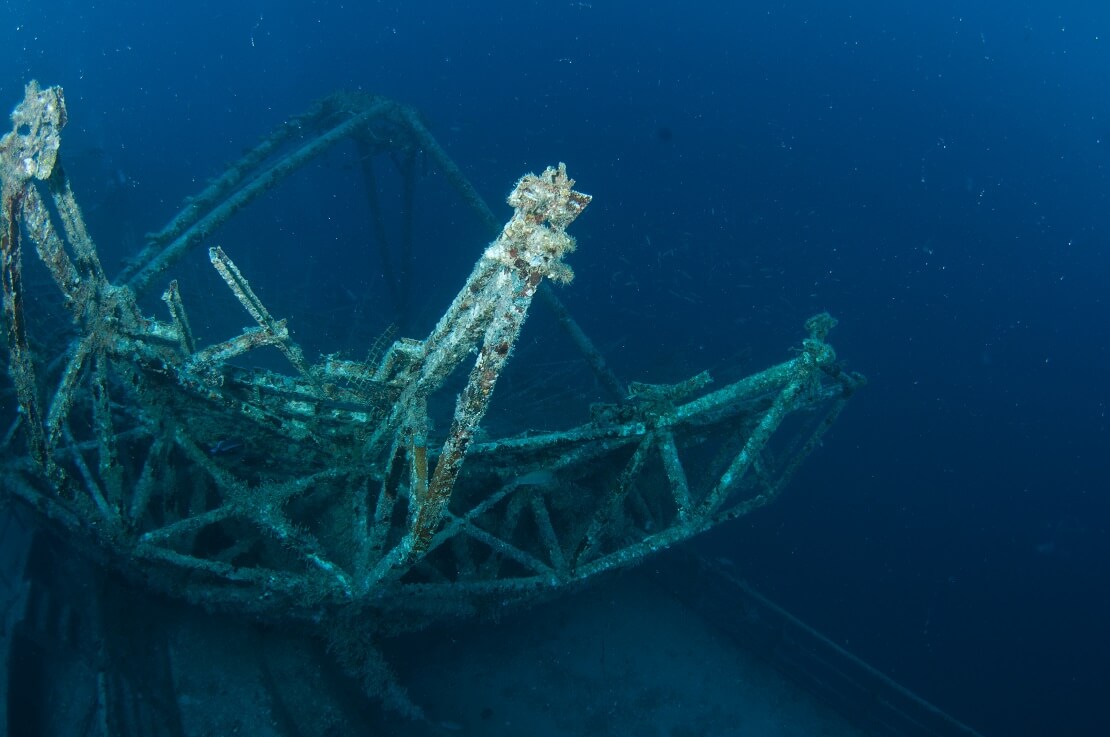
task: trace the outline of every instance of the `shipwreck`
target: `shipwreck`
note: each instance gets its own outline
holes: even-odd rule
[[[410,107],[369,95],[337,93],[283,124],[196,194],[115,276],[107,274],[63,166],[66,107],[62,89],[31,84],[0,144],[3,366],[0,400],[0,490],[100,567],[144,587],[209,610],[301,626],[348,651],[366,637],[423,629],[435,621],[537,602],[754,511],[777,497],[864,380],[842,367],[827,340],[836,320],[820,313],[801,326],[790,359],[722,386],[703,373],[672,384],[627,383],[618,378],[558,296],[558,285],[571,277],[572,224],[590,203],[562,165],[520,178],[508,199],[513,214],[502,223]],[[490,233],[492,242],[470,244],[477,262],[429,335],[393,339],[365,359],[307,355],[286,320],[271,312],[232,258],[250,244],[215,246],[211,236],[228,220],[320,154],[340,144],[353,146],[369,180],[376,158],[425,159]],[[610,399],[596,404],[574,427],[491,436],[481,425],[531,309],[550,310]],[[243,331],[206,344],[193,333],[185,286],[171,275],[180,258],[200,247],[243,310]],[[345,667],[361,674],[368,690],[390,691],[366,658],[339,657]],[[262,368],[243,358],[262,348],[280,351],[286,369]],[[435,418],[430,399],[454,390],[447,415]],[[244,443],[261,463],[242,464],[232,451]],[[160,312],[143,310],[143,296],[161,294]],[[400,177],[420,176],[410,165]]]

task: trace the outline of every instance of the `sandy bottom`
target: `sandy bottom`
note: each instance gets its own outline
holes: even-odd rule
[[[836,714],[792,686],[776,671],[738,648],[657,584],[649,568],[625,574],[531,611],[507,616],[499,624],[469,624],[434,630],[389,648],[394,666],[412,696],[441,726],[435,729],[401,721],[385,726],[393,734],[444,734],[541,737],[575,735],[658,737],[826,735],[830,737],[861,736]],[[408,662],[398,662],[398,652],[409,653]]]

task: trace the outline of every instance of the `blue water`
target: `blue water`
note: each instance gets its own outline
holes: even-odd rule
[[[827,309],[841,320],[830,338],[841,356],[870,379],[782,501],[701,541],[714,555],[731,558],[757,587],[829,636],[988,735],[1110,734],[1102,702],[1110,689],[1110,585],[1108,407],[1110,244],[1110,5],[1097,2],[564,2],[194,2],[157,10],[153,2],[24,2],[0,7],[0,100],[15,104],[27,79],[65,86],[71,122],[65,143],[75,184],[101,247],[119,259],[245,147],[328,91],[344,88],[381,93],[412,105],[486,198],[498,204],[519,175],[561,161],[595,202],[573,227],[580,249],[570,259],[579,277],[560,293],[624,378],[666,381],[742,356],[748,370],[782,359],[801,336],[804,318]],[[225,248],[267,247],[285,272],[302,271],[337,294],[381,293],[381,268],[365,247],[365,216],[353,195],[292,182],[293,194],[253,206],[264,228],[220,233]],[[463,278],[486,237],[474,223],[428,211],[432,230],[458,238],[457,259],[421,264],[433,317]],[[361,332],[303,338],[323,350],[333,338],[365,346],[389,321],[383,307]],[[266,283],[265,260],[255,258],[252,281]]]

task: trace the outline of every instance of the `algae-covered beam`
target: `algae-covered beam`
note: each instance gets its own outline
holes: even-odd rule
[[[471,209],[475,211],[490,234],[496,233],[502,224],[466,176],[424,125],[416,111],[406,106],[398,106],[397,111],[407,124],[420,148],[441,170],[451,185]]]
[[[626,398],[626,390],[621,382],[609,367],[603,356],[549,285],[543,284],[539,292],[540,298],[551,310],[560,325],[571,340],[583,355],[589,367],[614,401],[620,402]]]
[[[464,288],[425,343],[422,357],[411,369],[415,372],[397,406],[411,405],[437,386],[477,344],[478,355],[466,386],[460,394],[451,426],[425,493],[409,501],[414,506],[409,532],[375,571],[375,576],[385,575],[389,567],[403,562],[406,568],[425,554],[438,527],[474,434],[487,409],[495,385],[516,340],[534,295],[545,277],[566,282],[573,274],[562,258],[574,248],[574,241],[564,231],[589,203],[590,197],[575,191],[563,165],[547,169],[541,176],[529,175],[521,179],[507,201],[516,210],[497,240],[486,250]],[[398,408],[393,423],[401,420]]]
[[[383,359],[378,378],[404,386],[388,420],[384,422],[366,444],[369,456],[382,452],[417,402],[439,388],[454,369],[484,343],[496,351],[482,362],[490,368],[507,357],[520,326],[513,327],[517,310],[526,310],[545,277],[565,283],[573,275],[561,257],[573,249],[574,241],[565,234],[565,228],[589,202],[589,196],[574,192],[561,164],[558,170],[550,168],[540,178],[532,174],[521,179],[508,201],[516,210],[498,238],[489,246],[441,319],[423,342],[412,344],[398,341]]]
[[[566,282],[573,274],[561,259],[574,248],[574,241],[564,231],[590,202],[590,196],[572,190],[574,181],[566,175],[565,164],[549,169],[540,176],[529,175],[521,179],[507,201],[515,208],[513,217],[482,258],[501,263],[497,287],[507,293],[495,308],[467,386],[460,395],[451,429],[442,450],[429,486],[427,498],[421,501],[411,529],[412,543],[409,558],[419,556],[426,550],[438,525],[476,429],[487,409],[494,387],[522,326],[532,299],[543,277]]]
[[[28,433],[31,456],[35,462],[50,469],[54,463],[48,454],[33,358],[30,350],[23,304],[22,251],[22,223],[26,216],[25,204],[33,180],[46,181],[53,175],[61,142],[60,134],[68,119],[61,87],[42,89],[33,81],[26,86],[24,99],[11,113],[13,129],[0,140],[0,257],[2,261],[2,278],[4,329],[7,334],[8,370],[13,382]]]
[[[279,182],[303,166],[308,161],[342,140],[346,139],[375,116],[387,109],[389,103],[381,102],[373,105],[311,139],[299,148],[257,173],[205,214],[180,232],[171,242],[144,251],[117,279],[117,283],[125,284],[140,295],[149,288],[154,278],[163,272],[239,210],[272,188]]]
[[[209,248],[210,261],[246,310],[271,339],[273,345],[277,347],[303,377],[313,383],[317,382],[305,361],[302,350],[290,337],[284,320],[280,321],[275,319],[254,292],[249,283],[236,266],[220,247]]]
[[[8,352],[8,371],[15,388],[24,425],[27,429],[31,458],[41,466],[50,462],[46,450],[46,441],[42,420],[42,408],[39,398],[33,360],[29,345],[23,301],[22,256],[19,196],[10,193],[5,179],[0,236],[0,257],[2,261],[2,279],[4,327]]]
[[[441,170],[451,185],[467,205],[474,211],[491,234],[496,233],[501,224],[491,209],[461,170],[427,129],[413,109],[400,105],[398,111],[407,123],[421,149]],[[539,297],[553,312],[560,325],[583,354],[589,366],[615,401],[621,401],[625,398],[624,387],[608,366],[600,352],[575,320],[549,285],[545,283],[539,287]]]
[[[220,176],[215,179],[200,193],[188,199],[184,208],[161,230],[147,234],[146,238],[153,244],[163,244],[176,238],[186,229],[218,205],[221,200],[236,189],[253,172],[291,140],[304,136],[314,128],[323,114],[329,100],[325,99],[315,104],[303,114],[284,121],[278,128],[234,162]],[[135,262],[140,265],[144,259],[140,256]],[[129,278],[130,274],[126,270],[122,277]]]
[[[183,354],[187,357],[196,351],[196,346],[191,327],[185,310],[177,280],[172,280],[163,294],[162,299],[167,306],[171,316],[172,322],[180,336],[179,341]]]

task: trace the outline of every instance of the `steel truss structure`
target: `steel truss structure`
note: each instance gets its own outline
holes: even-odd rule
[[[571,277],[565,259],[576,244],[565,231],[590,202],[560,166],[520,179],[508,200],[514,210],[432,332],[424,340],[400,339],[372,361],[306,357],[284,321],[273,316],[225,251],[210,248],[211,263],[250,317],[251,326],[219,343],[198,346],[176,281],[158,283],[165,270],[253,199],[339,141],[354,140],[365,160],[382,152],[423,152],[491,229],[496,220],[478,194],[410,109],[377,96],[333,95],[279,128],[190,201],[115,280],[106,275],[58,155],[67,112],[61,88],[30,85],[0,146],[3,325],[7,343],[6,432],[0,452],[3,493],[22,499],[109,566],[150,587],[207,607],[275,620],[369,622],[386,631],[418,629],[440,618],[535,600],[618,567],[623,567],[773,501],[863,380],[840,367],[826,336],[836,322],[826,314],[814,316],[792,359],[712,391],[707,373],[674,385],[621,384],[548,286]],[[571,429],[484,440],[476,433],[536,295],[551,307],[614,400]],[[427,402],[454,370],[473,360],[444,438],[431,440]],[[245,438],[267,461],[264,470],[242,468],[218,451],[227,437]],[[242,356],[262,347],[277,348],[288,361],[288,372],[243,368]],[[57,294],[28,286],[23,275],[31,251],[47,268]],[[156,285],[164,290],[165,316],[143,315],[138,298]]]

